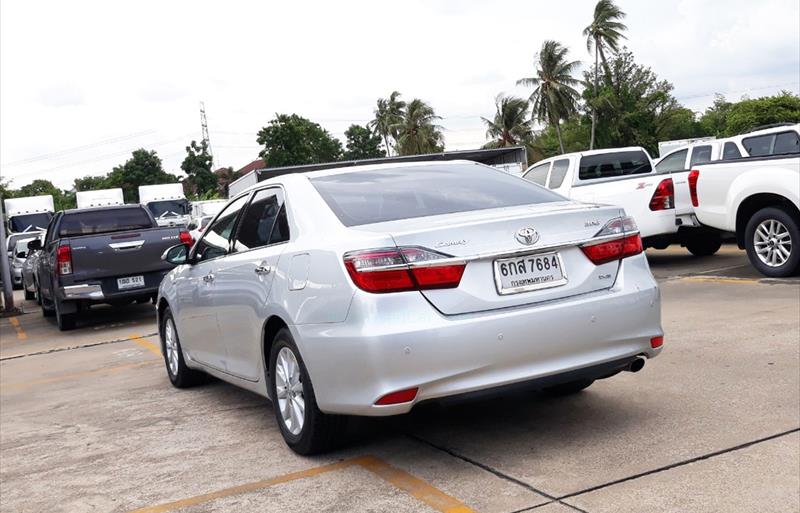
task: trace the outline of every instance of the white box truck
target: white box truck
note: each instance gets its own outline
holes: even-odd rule
[[[145,185],[138,187],[140,205],[141,204],[148,208],[156,220],[159,226],[187,226],[190,221],[190,205],[184,194],[182,183],[173,183],[171,184]]]
[[[8,221],[8,229],[9,233],[16,233],[30,231],[42,230],[46,229],[54,212],[54,201],[51,195],[4,199],[5,211]]]
[[[123,191],[121,188],[116,188],[112,189],[107,189],[88,191],[82,191],[76,192],[76,200],[77,208],[85,208],[122,205],[124,204]]]

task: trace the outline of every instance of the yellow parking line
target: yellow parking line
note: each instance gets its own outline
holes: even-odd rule
[[[755,284],[761,284],[760,280],[756,279],[746,278],[736,278],[714,277],[686,277],[681,279],[684,281],[692,282],[709,283],[725,283],[748,284],[750,285]]]
[[[131,335],[130,339],[142,347],[146,349],[154,354],[159,357],[163,356],[159,347],[151,342],[142,337],[135,335]]]
[[[9,320],[10,323],[14,328],[16,332],[18,340],[23,340],[27,339],[27,336],[19,321],[16,317],[11,317]]]
[[[474,511],[456,499],[448,495],[422,480],[397,468],[393,467],[374,456],[363,456],[263,480],[232,487],[172,502],[142,508],[130,511],[129,513],[165,513],[235,495],[257,491],[276,485],[310,477],[354,466],[359,466],[383,479],[397,488],[406,492],[436,510],[443,513],[474,513]]]
[[[112,374],[124,370],[160,363],[160,361],[154,360],[148,360],[146,361],[133,363],[93,370],[35,380],[0,385],[0,392],[4,393],[13,390],[28,388],[33,386],[58,382],[77,379],[90,376],[108,374]]]

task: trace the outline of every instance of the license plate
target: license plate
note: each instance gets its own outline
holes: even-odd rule
[[[127,289],[145,287],[144,277],[141,275],[138,276],[133,276],[121,278],[117,279],[118,289],[122,290]]]
[[[505,295],[559,286],[567,283],[566,273],[563,268],[562,260],[558,252],[551,252],[494,260],[494,273],[497,290],[500,295]]]

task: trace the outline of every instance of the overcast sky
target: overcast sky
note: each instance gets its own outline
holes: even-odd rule
[[[403,2],[351,1],[108,2],[3,0],[0,6],[0,174],[18,187],[38,178],[47,178],[63,188],[71,188],[74,177],[105,174],[138,147],[157,150],[169,172],[177,172],[189,140],[200,137],[199,101],[205,101],[215,165],[241,167],[257,156],[256,132],[277,113],[297,113],[318,122],[340,140],[350,123],[366,123],[371,117],[376,99],[398,89],[407,100],[417,96],[429,102],[443,118],[447,149],[475,148],[485,142],[480,116],[492,117],[496,93],[526,94],[514,86],[516,79],[533,75],[533,57],[544,39],[555,39],[569,46],[573,59],[591,61],[580,32],[590,21],[595,0],[560,1],[408,0]],[[674,95],[692,110],[702,111],[719,91],[731,98],[764,96],[782,90],[800,90],[800,3],[796,0],[652,0],[617,0],[627,14],[628,45],[638,60],[675,85]]]

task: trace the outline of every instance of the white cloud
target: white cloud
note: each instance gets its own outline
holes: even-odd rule
[[[220,165],[242,166],[257,154],[254,134],[277,112],[295,112],[315,120],[339,138],[351,122],[365,123],[371,116],[375,99],[397,89],[408,99],[418,96],[430,102],[442,116],[449,148],[476,147],[485,139],[479,116],[491,117],[497,92],[528,93],[514,85],[517,78],[532,75],[533,57],[544,39],[557,39],[570,47],[576,60],[590,61],[580,30],[589,22],[594,1],[578,0],[547,4],[526,0],[486,1],[410,0],[398,4],[363,0],[336,2],[313,0],[301,2],[104,2],[99,0],[52,2],[3,2],[0,7],[0,151],[3,178],[14,178],[17,187],[41,175],[66,188],[76,176],[104,173],[125,160],[127,152],[140,146],[156,149],[170,171],[177,170],[188,140],[200,137],[198,101],[205,101],[215,158]],[[800,71],[800,4],[795,0],[734,0],[723,3],[701,0],[675,2],[619,0],[629,27],[627,44],[639,60],[675,84],[675,94],[693,109],[702,109],[712,101],[714,92],[770,94],[782,87],[797,90]],[[25,164],[19,161],[72,148],[92,146]],[[144,132],[148,134],[91,146],[96,142]]]

